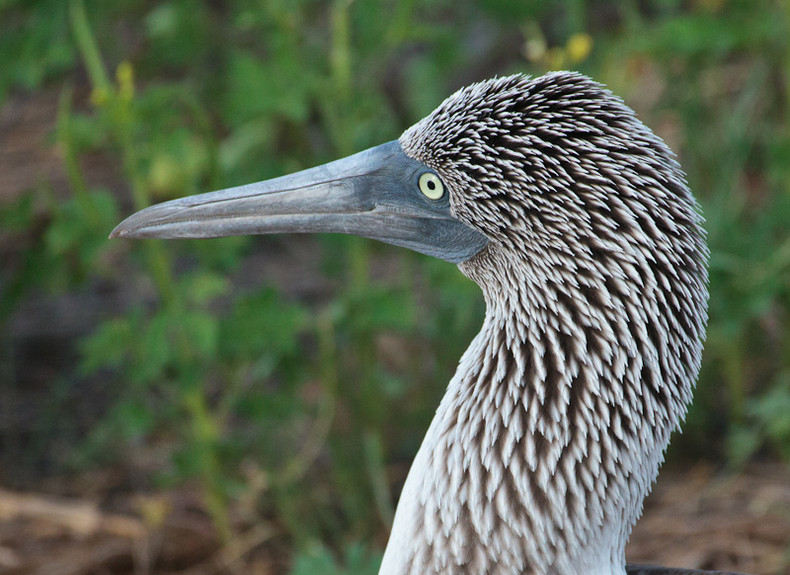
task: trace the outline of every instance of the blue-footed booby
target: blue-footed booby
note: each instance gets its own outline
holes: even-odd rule
[[[487,308],[482,328],[460,360],[404,484],[380,574],[557,574],[620,575],[626,572],[625,545],[658,472],[671,435],[685,417],[700,366],[707,315],[708,254],[700,211],[674,153],[616,95],[578,73],[559,72],[533,78],[520,75],[491,79],[460,89],[396,140],[294,175],[158,204],[130,216],[113,231],[112,238],[199,238],[246,234],[330,232],[352,234],[398,245],[457,264],[482,290]],[[693,573],[687,571],[629,565],[629,573]]]

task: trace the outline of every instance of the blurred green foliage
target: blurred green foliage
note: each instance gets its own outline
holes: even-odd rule
[[[8,241],[0,290],[0,323],[7,324],[24,300],[132,283],[139,297],[107,318],[79,343],[80,362],[52,385],[52,404],[41,407],[37,446],[52,442],[59,430],[49,421],[62,398],[79,393],[73,382],[100,382],[102,399],[86,436],[59,447],[58,469],[78,469],[120,461],[133,466],[136,455],[154,447],[168,454],[162,482],[197,482],[221,537],[227,540],[247,522],[273,520],[300,548],[292,572],[374,572],[378,558],[356,542],[380,548],[393,513],[393,498],[460,354],[479,326],[483,305],[476,288],[451,265],[345,236],[307,240],[322,253],[318,295],[297,299],[282,282],[244,288],[252,253],[288,252],[287,240],[238,238],[201,242],[107,242],[107,234],[123,215],[159,200],[267,178],[314,165],[393,138],[461,85],[493,75],[568,67],[590,74],[624,97],[678,152],[706,216],[712,253],[710,328],[702,376],[684,436],[675,438],[674,458],[704,455],[738,465],[757,455],[790,458],[790,83],[790,8],[781,0],[654,0],[647,2],[514,1],[274,0],[70,2],[0,0],[0,102],[56,89],[60,95],[54,139],[69,181],[66,193],[44,184],[2,203],[0,233]],[[89,185],[83,165],[89,154],[115,165],[122,181],[114,190]]]

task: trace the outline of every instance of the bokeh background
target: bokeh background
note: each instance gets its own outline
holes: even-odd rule
[[[122,217],[153,202],[282,175],[393,139],[458,87],[495,75],[575,69],[606,83],[676,150],[705,214],[712,253],[710,322],[702,375],[683,433],[675,435],[666,466],[628,553],[631,559],[766,573],[790,573],[790,199],[790,4],[785,0],[424,0],[220,0],[202,1],[0,0],[0,573],[376,573],[401,484],[457,360],[481,323],[484,305],[476,287],[449,264],[351,237],[272,237],[170,242],[106,240]]]

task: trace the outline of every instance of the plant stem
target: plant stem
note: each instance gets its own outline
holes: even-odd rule
[[[130,183],[134,207],[139,211],[150,204],[150,194],[140,166],[137,147],[134,137],[135,116],[133,74],[131,65],[122,62],[117,71],[118,86],[111,84],[94,37],[90,27],[82,0],[71,0],[70,7],[72,29],[94,90],[94,104],[106,111],[112,134],[120,147],[124,174]],[[175,367],[182,384],[180,403],[188,417],[188,440],[197,448],[204,501],[222,542],[231,540],[232,532],[228,517],[227,499],[222,489],[223,470],[218,456],[217,446],[221,433],[221,418],[211,411],[199,378],[199,361],[192,348],[188,334],[180,325],[175,325]],[[146,241],[143,245],[148,272],[152,278],[166,313],[177,319],[185,310],[185,304],[178,291],[169,254],[159,242]],[[78,195],[85,187],[74,158],[69,160],[67,153],[67,165],[71,182]],[[70,100],[66,99],[61,104],[67,115]]]
[[[380,418],[376,417],[380,391],[374,376],[375,347],[369,330],[354,330],[354,342],[358,359],[356,380],[357,388],[344,390],[359,407],[353,411],[359,414],[354,423],[355,431],[361,439],[365,473],[370,484],[379,518],[383,524],[390,526],[393,515],[384,460]],[[352,75],[350,18],[351,0],[335,0],[331,8],[332,38],[330,57],[332,81],[337,97],[330,124],[336,149],[342,157],[353,153],[353,139],[350,132],[344,126],[351,125],[350,111],[353,90]],[[347,242],[349,267],[347,284],[352,301],[360,302],[370,287],[370,249],[368,241],[357,238],[349,238]]]
[[[83,0],[70,0],[70,14],[72,29],[85,66],[94,89],[107,92],[112,89],[101,55],[87,19]]]
[[[186,410],[190,417],[191,435],[198,450],[199,465],[202,472],[201,481],[203,496],[208,512],[222,542],[226,543],[231,540],[233,533],[229,522],[227,502],[222,488],[221,479],[223,474],[216,447],[221,435],[221,429],[206,403],[206,399],[200,384],[196,381],[192,389],[185,393],[183,401]]]

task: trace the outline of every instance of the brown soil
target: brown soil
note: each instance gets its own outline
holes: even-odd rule
[[[78,575],[87,574],[153,574],[186,573],[190,575],[237,573],[282,574],[288,571],[284,555],[287,544],[275,526],[266,523],[249,528],[225,547],[219,545],[210,523],[193,494],[185,490],[153,495],[116,497],[115,509],[101,509],[97,503],[103,496],[97,492],[89,499],[71,499],[42,494],[31,494],[0,490],[0,572],[9,575],[38,574]],[[787,552],[790,541],[790,472],[778,465],[754,467],[737,475],[716,476],[708,466],[698,466],[685,471],[665,471],[647,502],[644,516],[636,526],[627,551],[628,561],[695,568],[727,570],[758,574],[790,574],[790,563]]]

